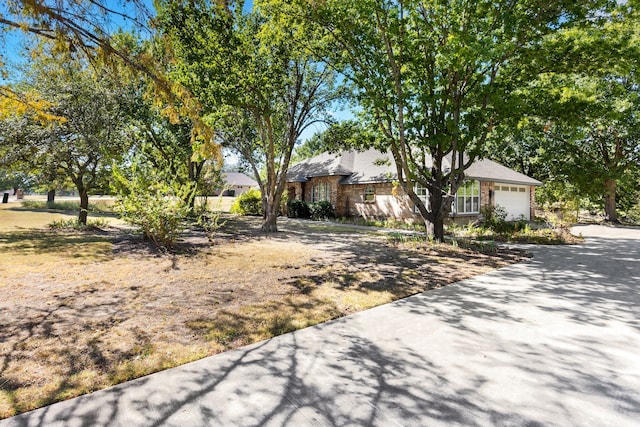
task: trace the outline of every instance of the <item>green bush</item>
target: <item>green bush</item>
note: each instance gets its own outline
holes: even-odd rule
[[[309,205],[311,217],[311,219],[315,220],[319,220],[331,218],[335,217],[335,212],[333,207],[330,202],[326,201],[320,201]]]
[[[76,219],[67,219],[69,220],[62,219],[54,221],[48,224],[49,229],[54,230],[67,230],[86,231],[90,231],[101,230],[109,226],[108,222],[104,219],[100,218],[95,220],[89,220],[86,225],[81,223]]]
[[[129,223],[140,227],[145,237],[155,243],[159,248],[168,249],[172,248],[185,226],[185,221],[192,210],[185,201],[195,192],[195,187],[189,184],[183,185],[168,179],[159,172],[151,168],[135,163],[127,175],[115,167],[113,172],[114,176],[113,186],[118,195],[118,199],[114,207],[115,211],[119,213],[123,219]]]
[[[211,209],[208,205],[206,198],[198,207],[197,205],[194,213],[196,217],[196,222],[203,230],[208,238],[209,242],[213,242],[213,238],[216,231],[222,227],[227,222],[221,220],[222,214],[219,208],[221,204],[219,197],[218,205],[218,209]]]
[[[516,218],[514,224],[513,223],[514,231],[519,232],[524,230],[528,227],[529,223],[528,219],[523,215],[520,215],[520,216]]]
[[[60,201],[51,203],[47,203],[46,201],[31,200],[21,201],[22,208],[43,210],[47,209],[51,210],[68,211],[78,211],[80,203],[77,201]],[[113,212],[113,207],[103,201],[99,201],[95,203],[89,203],[89,212],[105,213],[109,213]]]
[[[229,211],[234,214],[259,216],[263,215],[261,191],[254,189],[252,189],[236,198],[233,203]]]
[[[289,218],[305,218],[307,219],[311,217],[311,211],[309,205],[304,201],[296,199],[287,201],[287,214]]]
[[[502,233],[509,232],[513,230],[513,225],[506,221],[507,213],[505,208],[499,205],[494,206],[486,206],[481,209],[481,213],[484,218],[483,224],[485,227],[498,233]]]

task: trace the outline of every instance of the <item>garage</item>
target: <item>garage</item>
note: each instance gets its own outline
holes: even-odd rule
[[[494,190],[496,205],[504,208],[507,213],[507,220],[515,220],[523,217],[530,221],[530,187],[503,183],[495,183]]]

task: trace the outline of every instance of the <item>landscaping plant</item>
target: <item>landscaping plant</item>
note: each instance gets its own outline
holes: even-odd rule
[[[252,189],[237,197],[230,209],[230,212],[234,214],[244,215],[261,216],[263,212],[261,192],[255,189]]]
[[[145,238],[150,240],[160,248],[169,249],[173,247],[185,225],[185,220],[189,216],[191,209],[185,201],[190,199],[189,194],[195,192],[195,187],[190,184],[178,184],[168,179],[164,179],[158,171],[153,168],[145,167],[139,163],[134,162],[128,176],[118,168],[114,168],[114,189],[118,195],[115,209],[122,217],[126,221],[141,228]]]

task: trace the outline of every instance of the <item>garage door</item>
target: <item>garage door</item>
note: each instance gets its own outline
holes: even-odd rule
[[[530,194],[529,196],[530,189],[526,186],[517,186],[513,185],[496,183],[494,191],[496,205],[503,207],[507,213],[507,220],[514,220],[523,216],[528,220],[530,219]]]

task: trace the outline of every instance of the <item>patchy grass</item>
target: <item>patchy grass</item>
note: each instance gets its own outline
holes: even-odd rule
[[[41,200],[26,200],[20,203],[24,209],[46,210],[61,211],[70,211],[75,212],[79,211],[80,207],[79,201],[65,200],[67,201],[59,201],[49,204],[45,201]],[[103,201],[89,203],[88,212],[104,213],[113,213],[113,200]]]
[[[71,221],[77,219],[78,213],[78,209],[72,210],[49,210],[44,207],[25,207],[18,203],[10,203],[6,204],[0,204],[0,231],[7,231],[37,229],[43,228],[57,221]],[[111,225],[121,225],[123,222],[111,214],[99,212],[89,212],[89,220],[101,220]]]
[[[448,232],[452,238],[461,241],[467,241],[471,240],[477,243],[485,241],[515,243],[535,244],[546,245],[579,244],[585,240],[580,236],[574,236],[566,228],[531,228],[527,225],[520,227],[506,227],[500,230],[496,230],[488,227],[478,226],[471,223],[464,227],[456,226],[449,227]]]
[[[0,238],[0,325],[0,417],[6,417],[270,337],[332,319],[495,269],[522,259],[522,254],[499,249],[485,253],[446,244],[423,242],[389,242],[384,235],[284,220],[280,224],[281,232],[268,236],[258,233],[259,218],[229,218],[211,244],[203,233],[191,232],[179,243],[177,254],[163,255],[138,237],[114,228],[104,232],[51,231],[44,229],[1,231]]]

